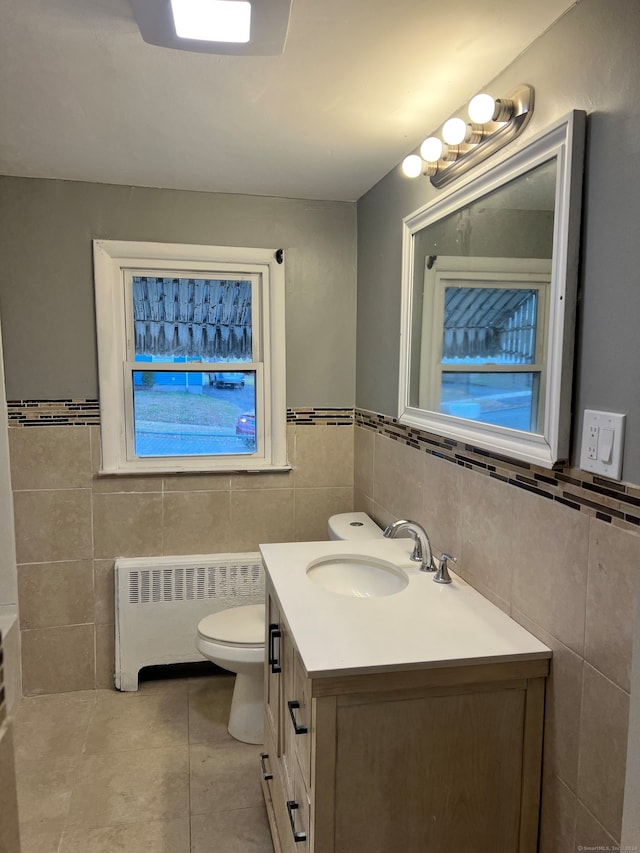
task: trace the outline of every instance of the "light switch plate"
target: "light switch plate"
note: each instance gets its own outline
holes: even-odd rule
[[[580,464],[580,469],[618,480],[621,478],[624,437],[626,415],[624,414],[585,410],[584,415]]]

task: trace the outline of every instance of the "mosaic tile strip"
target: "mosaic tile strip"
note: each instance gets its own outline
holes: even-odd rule
[[[75,400],[67,399],[49,401],[29,400],[7,401],[9,427],[49,426],[92,426],[100,424],[99,400]]]
[[[304,407],[306,408],[287,409],[287,423],[293,424],[314,425],[323,425],[340,426],[345,425],[352,426],[354,423],[354,409],[350,408],[320,408]]]
[[[400,424],[397,419],[364,410],[355,409],[355,425],[372,431],[457,465],[480,472],[513,486],[533,493],[614,525],[640,533],[640,487],[609,480],[571,467],[559,467],[553,470],[543,469],[525,462],[508,459],[472,446]]]
[[[100,426],[100,408],[98,400],[58,400],[52,401],[18,400],[7,402],[9,427],[42,426]],[[287,423],[311,425],[318,425],[352,426],[354,422],[354,409],[339,407],[305,407],[287,409]]]

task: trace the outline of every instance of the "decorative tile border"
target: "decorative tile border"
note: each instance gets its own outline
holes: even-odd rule
[[[526,490],[617,526],[640,533],[640,487],[606,479],[575,468],[559,467],[553,470],[544,469],[527,463],[505,458],[466,444],[402,425],[394,418],[360,409],[355,410],[355,425],[372,431],[457,465],[480,472],[514,486]]]
[[[99,400],[73,400],[69,399],[49,401],[29,400],[7,401],[9,427],[50,426],[92,426],[100,424]]]
[[[301,425],[318,425],[341,426],[346,425],[353,426],[354,422],[354,408],[319,408],[306,407],[295,409],[287,409],[287,423]]]
[[[100,409],[98,400],[58,400],[52,401],[18,400],[7,402],[9,427],[46,426],[100,426]],[[305,407],[287,409],[287,424],[316,425],[352,426],[354,422],[354,409],[339,407]]]

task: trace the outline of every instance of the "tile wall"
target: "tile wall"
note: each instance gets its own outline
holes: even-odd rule
[[[640,574],[640,530],[637,523],[639,489],[611,484],[594,484],[584,472],[567,470],[551,472],[515,464],[400,426],[395,420],[361,410],[355,414],[355,508],[369,513],[382,525],[397,517],[410,517],[425,524],[437,553],[444,550],[458,557],[456,570],[481,592],[553,649],[552,672],[547,691],[541,842],[540,853],[560,853],[583,849],[613,849],[620,839],[626,757],[633,625]]]
[[[116,557],[255,551],[259,543],[325,538],[328,515],[353,508],[353,411],[340,409],[303,409],[288,412],[288,449],[293,469],[286,473],[99,477],[100,440],[98,413],[94,401],[9,402],[9,441],[15,517],[23,665],[23,692],[25,696],[113,686],[114,650],[114,594],[113,567]]]
[[[288,444],[293,469],[289,473],[99,478],[99,423],[92,400],[72,410],[67,404],[10,403],[10,449],[15,511],[25,696],[112,686],[114,647],[113,564],[116,557],[255,550],[260,542],[325,538],[327,516],[354,508],[369,512],[381,525],[401,515],[425,523],[437,552],[444,549],[458,557],[457,571],[470,583],[552,648],[554,655],[547,695],[541,853],[575,850],[577,845],[616,845],[620,837],[629,706],[632,629],[640,571],[640,489],[600,480],[570,469],[551,472],[513,463],[398,425],[392,418],[361,411],[350,410],[302,409],[288,412]]]

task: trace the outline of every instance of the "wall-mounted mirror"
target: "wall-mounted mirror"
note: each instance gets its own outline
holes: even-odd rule
[[[399,417],[401,422],[502,455],[548,467],[568,458],[572,370],[585,119],[585,113],[576,111],[531,141],[527,146],[407,217],[403,224],[403,266]]]

